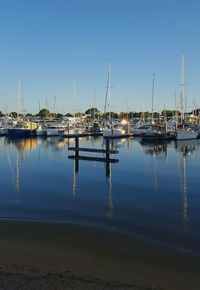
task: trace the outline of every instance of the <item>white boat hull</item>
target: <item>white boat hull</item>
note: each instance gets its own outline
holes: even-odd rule
[[[45,129],[37,129],[36,131],[36,135],[39,136],[46,136],[47,134],[47,130]]]
[[[53,136],[60,136],[64,135],[65,130],[63,129],[64,130],[60,129],[47,129],[46,132],[46,134],[48,137]]]
[[[125,130],[121,129],[104,129],[103,132],[103,137],[119,137],[125,135]]]
[[[176,135],[176,140],[186,140],[197,139],[198,135],[198,132],[197,131],[187,130],[177,130]]]

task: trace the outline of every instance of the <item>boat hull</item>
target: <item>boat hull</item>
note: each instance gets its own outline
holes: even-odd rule
[[[29,137],[35,135],[35,130],[23,129],[17,128],[17,129],[15,128],[13,129],[9,129],[8,132],[8,136],[11,137]]]
[[[63,129],[47,129],[46,133],[47,137],[60,136],[64,135],[65,130]]]
[[[47,130],[45,129],[37,129],[36,131],[36,135],[39,136],[46,136],[47,134]]]
[[[103,137],[119,137],[124,136],[126,132],[124,131],[126,130],[120,129],[105,129],[103,132]]]
[[[188,140],[197,139],[198,136],[198,132],[197,131],[183,130],[178,130],[176,133],[176,140]]]

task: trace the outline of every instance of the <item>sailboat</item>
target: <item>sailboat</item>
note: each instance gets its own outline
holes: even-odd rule
[[[185,99],[184,92],[184,85],[185,87],[184,80],[184,55],[182,55],[181,58],[181,76],[180,93],[180,98],[181,116],[181,126],[176,129],[176,133],[175,137],[177,141],[180,140],[187,140],[196,139],[198,136],[198,131],[196,131],[189,127],[187,127],[183,124],[184,118],[184,103]]]
[[[17,123],[15,126],[15,127],[8,129],[8,136],[11,137],[17,138],[20,137],[31,137],[29,136],[35,135],[36,130],[38,127],[38,125],[36,123],[32,122],[31,123],[28,119],[26,120],[23,118],[19,120],[19,101],[20,101],[22,97],[21,93],[22,93],[21,83],[21,79],[19,79],[18,83],[17,108],[17,113],[18,117],[17,119]]]
[[[0,136],[5,136],[7,132],[7,131],[3,126],[1,122],[0,125]]]
[[[115,121],[111,119],[110,108],[111,110],[111,84],[110,86],[111,80],[111,64],[109,63],[108,77],[107,81],[106,92],[105,104],[104,111],[104,119],[105,117],[107,106],[108,104],[109,106],[109,124],[108,122],[107,126],[104,126],[103,131],[103,137],[123,137],[124,134],[125,136],[126,131],[122,128],[119,127],[117,123],[113,122]],[[107,100],[109,102],[107,105]]]
[[[154,100],[155,82],[155,73],[153,73],[152,84],[152,106],[151,121],[149,125],[145,127],[142,127],[139,129],[144,132],[141,134],[142,138],[142,141],[160,141],[169,140],[173,138],[173,136],[167,132],[166,128],[165,126],[154,122]]]

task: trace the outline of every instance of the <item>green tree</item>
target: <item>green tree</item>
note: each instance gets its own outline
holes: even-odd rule
[[[80,117],[84,115],[84,114],[80,112],[77,112],[73,115],[76,117]]]
[[[119,118],[122,119],[126,119],[127,117],[127,112],[122,112],[119,114]]]
[[[10,115],[11,117],[16,118],[17,118],[17,113],[15,112],[11,112]]]
[[[39,113],[39,116],[42,117],[46,117],[50,115],[50,114],[49,110],[45,109],[41,109]]]
[[[109,120],[109,117],[113,119],[118,119],[118,114],[114,112],[106,112],[105,116],[107,120],[108,118]]]
[[[94,114],[97,115],[101,112],[95,107],[94,107],[87,109],[85,112],[85,114],[91,114],[89,115],[94,116]]]
[[[3,117],[3,114],[1,110],[0,113],[0,117]]]
[[[153,115],[154,118],[158,119],[160,115],[158,112],[154,112]]]
[[[63,116],[63,114],[59,113],[57,113],[57,118],[62,118]]]
[[[70,113],[65,114],[66,117],[72,117],[74,116]]]
[[[176,115],[176,114],[179,115],[180,115],[180,112],[179,111],[171,110],[163,110],[161,113],[162,116],[167,116],[165,117],[170,118]]]

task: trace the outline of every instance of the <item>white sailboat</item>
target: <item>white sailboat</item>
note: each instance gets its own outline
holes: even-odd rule
[[[65,128],[66,130],[65,126],[64,126],[60,124],[54,124],[56,125],[51,125],[47,127],[46,131],[47,137],[59,136],[63,136],[65,132]]]
[[[37,129],[36,130],[36,136],[47,136],[47,126],[45,125],[39,124]]]
[[[183,124],[184,118],[184,110],[185,104],[184,106],[185,101],[184,86],[185,86],[184,79],[184,55],[182,55],[181,58],[181,76],[180,93],[180,97],[181,115],[181,127],[176,129],[176,133],[175,137],[177,141],[180,140],[187,140],[196,139],[198,136],[198,132],[189,127],[186,128]]]
[[[110,117],[109,115],[109,119],[110,124],[103,128],[103,137],[122,137],[126,132],[124,129],[119,127],[120,126],[116,126],[112,123],[111,116]],[[110,86],[111,80],[111,64],[109,63],[108,77],[106,91],[106,96],[104,112],[104,117],[106,113],[107,104],[107,100],[109,102],[108,104],[109,114],[110,115],[111,107],[111,84]]]

